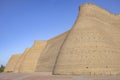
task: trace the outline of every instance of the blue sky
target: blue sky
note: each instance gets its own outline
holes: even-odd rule
[[[70,29],[74,23],[77,17],[79,11],[78,8],[81,4],[86,3],[92,3],[97,5],[107,10],[112,13],[116,14],[120,13],[120,0],[0,0],[0,64],[4,64],[5,65],[8,61],[12,54],[17,54],[21,53],[26,49],[24,48],[31,47],[33,44],[34,40],[45,40],[49,39],[66,31]]]

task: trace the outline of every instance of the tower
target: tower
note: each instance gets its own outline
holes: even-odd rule
[[[119,74],[120,72],[120,41],[119,43],[120,35],[120,16],[118,15],[114,15],[95,5],[91,4],[85,4],[80,7],[80,11],[77,19],[74,25],[70,31],[68,35],[68,36],[64,42],[62,47],[59,53],[58,52],[59,56],[55,65],[54,71],[53,72],[54,74],[69,75],[90,74],[88,75],[94,74],[98,75],[101,74],[105,75],[106,74]]]

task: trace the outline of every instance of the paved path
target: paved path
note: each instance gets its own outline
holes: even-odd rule
[[[48,73],[33,73],[29,74],[15,73],[0,73],[0,80],[120,80],[120,75],[118,76],[66,76],[56,75],[52,75]]]

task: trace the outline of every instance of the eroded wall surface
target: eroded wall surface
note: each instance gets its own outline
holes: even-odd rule
[[[27,54],[30,49],[31,48],[25,48],[27,49],[23,52],[25,53],[22,53],[20,57],[15,66],[14,72],[16,72],[16,73],[21,71],[22,69],[22,65],[25,58]]]
[[[120,16],[118,15],[114,15],[110,13],[105,11],[105,10],[98,7],[94,5],[90,4],[86,4],[81,6],[79,15],[77,20],[64,43],[60,51],[59,57],[58,58],[57,63],[54,70],[54,74],[60,74],[64,75],[65,74],[76,75],[83,74],[81,75],[87,74],[91,75],[91,74],[95,75],[102,74],[102,75],[109,74],[119,74],[120,72]]]
[[[13,72],[15,68],[15,66],[19,59],[21,55],[22,54],[16,54],[12,56],[6,66],[4,72]]]
[[[31,47],[27,54],[22,64],[22,69],[19,71],[23,73],[28,73],[35,72],[35,69],[39,58],[41,53],[46,45],[48,43],[45,41],[35,41],[34,46],[33,44],[32,49]]]
[[[69,32],[66,32],[58,36],[47,41],[47,44],[45,48],[41,54],[41,55],[37,64],[36,71],[37,72],[52,72],[56,61],[56,59],[58,55],[60,49],[68,33]]]

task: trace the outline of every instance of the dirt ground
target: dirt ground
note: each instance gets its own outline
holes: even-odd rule
[[[0,73],[0,80],[120,80],[120,75],[113,75],[109,76],[111,75],[105,76],[85,76],[81,75],[75,76],[71,76],[65,75],[67,76],[63,75],[65,76],[61,75],[52,75],[48,73],[38,73],[40,72],[36,73],[27,74],[19,73]]]

